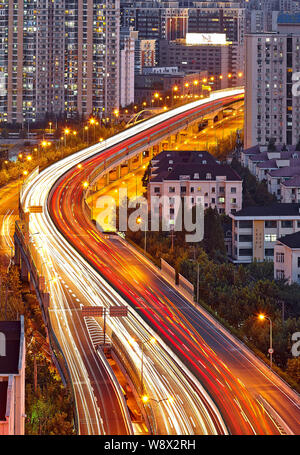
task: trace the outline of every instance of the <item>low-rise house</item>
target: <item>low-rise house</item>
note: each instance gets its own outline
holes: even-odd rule
[[[231,214],[232,222],[232,261],[238,263],[250,263],[255,260],[259,261],[268,260],[273,260],[275,243],[280,237],[300,231],[300,204],[292,204],[276,203],[269,206],[246,207],[235,214]]]
[[[0,435],[24,435],[25,413],[25,349],[24,326],[24,319],[22,315],[20,321],[0,321]]]
[[[209,207],[216,208],[220,214],[226,214],[233,213],[241,209],[242,205],[242,180],[238,174],[228,165],[220,165],[207,151],[178,151],[174,152],[164,151],[155,157],[152,161],[152,172],[149,180],[148,191],[148,197],[151,201],[151,196],[167,196],[170,204],[170,225],[177,215],[174,203],[175,196],[186,196],[190,198],[191,205],[195,205],[201,201],[204,205],[204,209]]]
[[[281,202],[286,203],[300,203],[300,175],[297,175],[293,177],[280,183],[280,188]]]
[[[279,280],[282,279],[286,279],[288,282],[290,284],[295,282],[300,284],[300,231],[292,234],[279,238],[276,243],[274,249],[274,278]]]
[[[275,170],[270,171],[267,175],[267,181],[268,191],[276,196],[278,200],[281,200],[281,183],[285,183],[295,176],[300,175],[300,160],[296,160],[299,162],[294,164],[299,164],[296,166],[286,167]]]

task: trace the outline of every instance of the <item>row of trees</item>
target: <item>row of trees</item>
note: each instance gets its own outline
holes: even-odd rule
[[[122,129],[122,124],[106,127],[98,125],[93,126],[89,126],[89,132],[85,131],[84,128],[78,131],[74,130],[69,126],[69,132],[66,136],[66,145],[64,145],[64,132],[57,130],[57,142],[53,142],[49,145],[44,146],[40,145],[31,147],[31,150],[26,147],[27,151],[23,155],[22,159],[18,158],[16,162],[7,161],[3,159],[0,163],[0,187],[3,186],[12,181],[24,178],[24,171],[30,173],[37,165],[42,169],[67,156],[87,146],[87,144],[92,144],[99,141],[100,138],[105,139],[112,136]],[[31,160],[26,159],[26,154],[30,154]],[[58,139],[63,136],[63,140]],[[72,133],[76,131],[76,135]]]
[[[42,317],[41,311],[36,297],[27,291],[20,281],[18,268],[13,266],[8,269],[1,265],[0,270],[0,320],[17,320],[24,314],[25,326],[26,354],[26,377],[25,408],[26,412],[25,429],[26,434],[44,435],[53,434],[74,434],[73,413],[73,408],[71,394],[68,388],[64,387],[57,370],[52,361],[46,329]]]

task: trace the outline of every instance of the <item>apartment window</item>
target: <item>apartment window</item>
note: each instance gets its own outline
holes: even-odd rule
[[[252,242],[252,235],[239,235],[239,242]]]
[[[300,257],[298,257],[298,268],[300,268]]]
[[[265,242],[274,242],[278,239],[277,238],[276,234],[265,234]]]
[[[219,203],[225,203],[225,198],[223,197],[219,197]]]
[[[191,193],[194,193],[194,187],[191,187],[190,190]]]
[[[154,192],[156,193],[160,193],[160,187],[154,187]]]
[[[275,220],[269,220],[265,221],[265,228],[277,228],[277,221]]]
[[[274,255],[274,249],[268,248],[270,249],[265,249],[265,257],[273,257]]]
[[[239,248],[239,256],[252,256],[253,254],[253,250],[251,249],[245,249],[241,248],[240,250]]]
[[[237,194],[236,193],[236,187],[231,187],[231,193]]]
[[[239,221],[239,228],[248,228],[246,229],[252,228],[252,221],[244,220],[243,221]]]
[[[284,253],[276,253],[276,262],[280,263],[284,263]]]
[[[175,193],[175,187],[169,187],[169,192],[171,193]]]
[[[181,186],[180,191],[181,189],[181,193],[186,193],[186,188],[187,190],[186,186]]]
[[[236,203],[236,198],[231,198],[231,203],[234,204]]]
[[[283,220],[285,221],[281,221],[281,227],[284,228],[292,228],[293,226],[293,222],[289,220]]]
[[[284,273],[284,271],[282,270],[276,270],[276,278],[277,280],[281,280],[285,278]]]

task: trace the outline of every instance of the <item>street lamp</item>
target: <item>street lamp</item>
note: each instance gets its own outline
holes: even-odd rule
[[[67,128],[65,128],[64,133],[64,145],[66,148],[66,137],[70,132],[71,131]]]
[[[92,117],[89,121],[90,124],[93,125],[94,131],[94,143],[95,141],[95,130],[96,120],[93,118]]]
[[[143,381],[144,373],[144,346],[149,343],[151,344],[155,344],[156,342],[156,341],[155,337],[151,337],[151,338],[143,342],[142,341],[142,346],[141,365],[141,379],[140,377],[141,385],[141,394],[143,402],[146,403],[149,399],[150,398],[145,395],[143,395],[144,387]],[[135,340],[133,338],[132,340],[128,340],[128,342],[131,346]]]
[[[146,248],[147,236],[146,238],[147,231],[147,227],[145,222],[144,229],[145,227],[144,231],[145,235],[144,233],[144,251],[146,254]],[[141,224],[143,220],[142,219],[140,216],[136,219],[136,223],[139,224]]]
[[[272,358],[274,350],[273,351],[272,333],[272,322],[271,318],[267,316],[264,314],[259,314],[258,317],[259,320],[262,321],[266,319],[269,320],[270,326],[270,346],[268,351],[270,355],[270,367],[272,370]]]
[[[89,138],[88,133],[89,127],[86,125],[84,128],[84,129],[87,133],[87,143],[89,143]]]

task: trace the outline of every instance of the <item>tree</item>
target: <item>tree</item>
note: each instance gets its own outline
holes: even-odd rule
[[[287,364],[286,372],[299,384],[300,384],[300,357],[294,357],[296,358],[288,359]]]
[[[224,234],[222,226],[220,217],[216,208],[212,209],[210,206],[205,212],[204,219],[204,237],[203,242],[204,248],[208,255],[213,258],[219,253],[222,255],[226,256],[226,249],[224,239]]]
[[[49,434],[52,435],[69,435],[73,434],[74,430],[73,431],[73,426],[68,419],[68,415],[64,412],[57,412],[54,416],[50,421],[48,425],[49,429]]]

